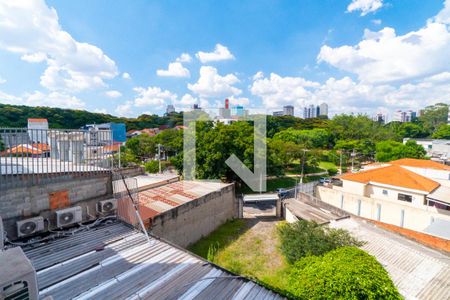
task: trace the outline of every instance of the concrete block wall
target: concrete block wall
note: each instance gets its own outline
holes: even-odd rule
[[[25,219],[37,216],[41,216],[50,221],[50,226],[55,223],[54,210],[68,207],[78,205],[82,206],[84,220],[90,219],[87,213],[91,215],[95,215],[97,201],[112,197],[111,175],[106,173],[97,175],[94,177],[74,177],[68,180],[31,186],[5,189],[0,192],[0,215],[2,218],[9,239],[16,239],[16,221]]]
[[[166,239],[182,247],[186,247],[212,232],[219,226],[228,220],[239,216],[239,203],[235,195],[234,185],[231,184],[224,187],[219,191],[214,192],[184,204],[154,217],[151,223],[151,233],[155,235]]]

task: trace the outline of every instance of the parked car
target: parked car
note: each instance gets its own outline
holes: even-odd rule
[[[277,191],[278,194],[281,199],[282,199],[287,196],[288,192],[286,189],[282,188],[278,188]]]
[[[331,178],[327,177],[322,177],[319,179],[319,183],[323,184],[327,183],[331,183]]]

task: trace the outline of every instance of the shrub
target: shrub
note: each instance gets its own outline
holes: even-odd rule
[[[155,160],[150,160],[152,161],[149,161],[144,164],[145,168],[145,171],[149,173],[158,173],[159,171],[159,161]]]
[[[362,250],[355,247],[342,247],[329,252],[323,256],[310,256],[303,258],[293,265],[290,272],[288,280],[288,286],[289,292],[299,299],[402,299],[388,274],[376,259]]]
[[[329,176],[335,176],[338,172],[339,171],[335,168],[330,168],[326,171],[328,171]]]
[[[284,223],[277,228],[281,239],[281,250],[289,263],[293,263],[306,256],[314,255],[318,256],[342,246],[360,246],[364,244],[353,237],[346,230],[340,229],[335,229],[322,226],[314,222],[302,220],[300,220],[294,223]]]

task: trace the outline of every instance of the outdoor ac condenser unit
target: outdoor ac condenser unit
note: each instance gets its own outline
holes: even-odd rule
[[[80,206],[74,206],[76,207],[71,207],[69,208],[56,211],[56,219],[57,227],[64,227],[73,224],[80,223],[82,220],[82,210]]]
[[[17,236],[20,237],[31,235],[33,234],[44,230],[44,221],[43,217],[38,216],[40,217],[36,217],[23,220],[19,221],[16,222],[17,230]]]
[[[15,247],[0,252],[0,264],[1,268],[0,277],[0,299],[38,299],[38,289],[35,269],[20,247]]]
[[[117,209],[117,199],[109,199],[107,200],[103,200],[98,202],[97,211],[103,213],[110,213],[115,210]]]

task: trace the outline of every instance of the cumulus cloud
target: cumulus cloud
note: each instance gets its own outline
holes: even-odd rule
[[[157,73],[158,76],[165,77],[190,77],[190,73],[188,69],[184,67],[183,66],[180,62],[172,62],[174,63],[170,63],[167,70],[162,69],[158,69],[156,73]]]
[[[444,3],[444,8],[435,16],[434,21],[435,22],[446,24],[450,24],[450,0],[446,0]]]
[[[129,73],[125,72],[123,74],[122,72],[122,77],[123,79],[127,79],[127,80],[131,79],[131,77]]]
[[[242,90],[233,86],[235,84],[241,81],[233,74],[228,74],[222,77],[218,72],[216,68],[209,66],[202,66],[200,69],[200,76],[198,80],[195,84],[188,84],[188,89],[197,94],[203,98],[219,97],[224,96],[226,97],[234,95],[235,96],[241,94]]]
[[[93,45],[76,41],[70,34],[61,28],[56,10],[47,6],[43,0],[34,0],[30,1],[0,1],[0,48],[10,52],[19,54],[24,61],[35,63],[44,62],[48,65],[41,77],[41,85],[53,91],[77,92],[106,85],[104,80],[114,78],[118,73],[115,62],[103,53],[101,49]]]
[[[117,98],[122,96],[122,93],[118,92],[120,91],[114,90],[110,90],[105,92],[105,95],[110,98]]]
[[[129,117],[132,115],[133,111],[133,102],[131,101],[126,101],[125,103],[121,104],[116,107],[115,112],[118,116],[125,117]]]
[[[0,84],[6,83],[6,79],[5,79],[1,77],[0,78]]]
[[[15,105],[40,106],[56,107],[60,108],[81,109],[85,108],[85,103],[77,97],[63,93],[57,92],[44,93],[40,91],[35,91],[31,93],[25,93],[21,96],[16,96],[5,93],[0,90],[0,98],[3,103]]]
[[[352,2],[348,5],[347,10],[347,12],[360,11],[361,11],[361,16],[364,16],[369,13],[374,12],[380,9],[383,5],[383,0],[352,0]]]
[[[177,97],[177,95],[167,90],[163,90],[159,87],[149,87],[145,88],[141,87],[137,87],[133,89],[137,94],[137,96],[134,101],[134,105],[138,107],[147,106],[151,106],[156,109],[163,108],[167,101],[174,101]]]
[[[373,32],[366,29],[363,40],[353,46],[346,45],[334,48],[324,45],[321,49],[317,58],[319,62],[325,62],[337,68],[356,74],[360,80],[367,82],[389,82],[421,78],[442,72],[450,69],[450,28],[445,24],[437,21],[438,17],[433,19],[436,21],[430,21],[422,28],[416,31],[412,31],[403,35],[397,35],[393,28],[387,27],[377,32]]]
[[[203,63],[207,63],[216,61],[231,60],[235,58],[233,54],[231,53],[227,47],[217,43],[213,52],[206,52],[200,51],[196,53],[196,57]]]
[[[182,53],[176,60],[177,62],[186,63],[190,63],[192,61],[192,57],[187,53]]]
[[[97,108],[93,110],[93,112],[98,113],[106,114],[108,113],[106,109],[104,108]]]

